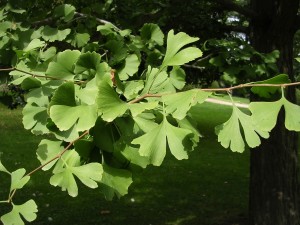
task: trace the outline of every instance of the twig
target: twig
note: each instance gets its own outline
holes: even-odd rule
[[[102,24],[108,24],[112,26],[116,31],[120,31],[121,29],[116,26],[112,23],[106,20],[95,17],[92,16],[87,14],[76,12],[75,11],[75,15],[80,17],[87,18],[95,18],[96,21]]]
[[[28,176],[32,176],[31,175],[44,167],[55,160],[60,158],[74,143],[89,133],[89,130],[87,130],[81,135],[77,138],[71,142],[58,154],[56,156],[45,163],[36,168],[24,176],[24,177]],[[8,201],[6,202],[11,203],[12,199],[14,196],[17,190],[18,189],[14,189],[9,197]]]

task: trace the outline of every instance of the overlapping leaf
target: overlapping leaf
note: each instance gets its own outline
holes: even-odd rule
[[[216,132],[218,136],[218,140],[224,148],[230,147],[231,150],[235,152],[243,152],[245,147],[245,143],[241,133],[242,132],[241,127],[244,133],[245,139],[249,147],[253,148],[258,146],[261,143],[259,135],[264,138],[269,138],[269,133],[261,129],[254,124],[250,116],[244,113],[234,105],[233,108],[232,114],[229,120],[222,124],[216,127]]]
[[[120,80],[126,80],[130,77],[134,75],[138,70],[139,64],[140,66],[140,61],[137,56],[136,54],[130,54],[132,55],[128,55],[125,60],[124,66],[120,71],[119,69],[118,73]]]
[[[72,80],[75,75],[74,72],[74,65],[75,63],[78,59],[80,55],[80,51],[76,50],[66,50],[64,51],[59,53],[58,52],[56,61],[50,63],[46,72],[46,75],[59,79]]]
[[[163,45],[164,38],[164,34],[163,33],[157,24],[147,23],[149,24],[144,24],[140,31],[141,33],[141,38],[146,41],[149,42],[153,42],[161,46],[162,45]]]
[[[158,102],[140,103],[132,104],[126,103],[121,100],[113,89],[109,84],[105,82],[101,82],[99,86],[99,93],[97,101],[99,111],[102,115],[103,120],[110,122],[114,120],[116,118],[123,115],[128,110],[130,110],[133,116],[135,116],[141,113],[146,110],[154,109],[157,106]]]
[[[182,120],[186,115],[190,108],[198,103],[203,103],[207,97],[211,95],[211,93],[210,92],[206,92],[199,90],[195,89],[191,90],[174,94],[166,95],[162,96],[162,101],[165,103],[166,107],[165,109],[167,114],[172,114],[173,117],[177,119]]]
[[[139,152],[141,156],[145,156],[149,158],[151,164],[157,166],[161,165],[166,154],[167,144],[171,152],[178,160],[187,159],[188,157],[187,150],[192,148],[191,144],[191,140],[193,137],[193,133],[189,130],[182,128],[176,127],[170,124],[166,118],[164,118],[161,124],[157,125],[154,129],[137,138],[132,141],[132,144],[136,144],[140,146]]]
[[[1,221],[2,221],[4,225],[23,225],[25,224],[23,220],[24,219],[29,222],[31,222],[35,220],[37,216],[36,214],[38,211],[36,203],[35,204],[34,200],[30,200],[25,203],[21,205],[14,205],[13,203],[13,208],[10,212],[6,214],[1,217]]]
[[[80,164],[80,157],[77,152],[73,150],[74,151],[69,151],[65,153],[57,163],[53,171],[53,175],[50,179],[50,184],[54,186],[59,186],[64,191],[68,191],[69,196],[76,197],[78,194],[78,187],[76,183],[75,176],[85,185],[91,188],[97,188],[98,186],[97,182],[101,182],[103,170],[101,163],[91,163],[83,165]]]
[[[48,162],[54,158],[60,153],[62,152],[64,148],[63,149],[62,142],[60,141],[53,141],[45,139],[43,139],[40,143],[37,150],[36,154],[38,159],[42,165]],[[57,158],[42,168],[42,170],[48,170],[57,162],[58,158]]]
[[[280,90],[280,87],[273,87],[269,86],[267,87],[252,87],[251,90],[254,93],[260,96],[260,97],[269,98],[277,91]],[[290,81],[287,74],[281,74],[263,81],[256,82],[253,84],[277,84],[290,83]]]
[[[128,170],[114,168],[107,165],[103,165],[103,174],[101,182],[100,188],[106,199],[111,200],[112,200],[114,196],[120,197],[127,194],[128,192],[128,188],[132,182],[131,172],[127,171]]]
[[[76,124],[76,131],[82,131],[87,130],[92,127],[93,127],[96,121],[97,117],[97,109],[95,105],[77,105],[75,98],[75,92],[74,83],[68,82],[63,84],[56,90],[54,95],[50,103],[50,117],[56,125],[61,131],[65,131],[69,129]]]
[[[41,30],[42,38],[46,41],[52,42],[57,41],[61,41],[65,40],[70,33],[71,33],[71,29],[68,28],[63,30],[58,30],[60,29],[50,27],[50,26],[47,25]]]

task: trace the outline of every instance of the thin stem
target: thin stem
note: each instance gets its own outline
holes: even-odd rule
[[[11,71],[15,69],[16,68],[0,68],[0,71]]]
[[[89,133],[89,130],[87,130],[81,135],[77,138],[71,142],[58,154],[53,158],[48,161],[40,166],[36,168],[24,176],[31,176],[31,175],[44,167],[57,159],[59,159],[73,144],[80,139]],[[7,201],[9,203],[11,203],[13,198],[15,194],[17,189],[14,189],[10,195]]]
[[[145,94],[141,96],[140,97],[130,101],[127,103],[132,104],[137,103],[146,98],[151,97],[160,97],[164,94]]]

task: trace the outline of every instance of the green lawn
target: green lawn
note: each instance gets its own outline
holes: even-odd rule
[[[134,177],[134,183],[129,190],[129,194],[119,200],[117,199],[111,202],[106,201],[98,191],[80,187],[78,198],[73,198],[68,196],[66,192],[62,192],[59,188],[54,187],[49,184],[49,173],[41,172],[34,174],[27,188],[16,193],[15,200],[16,205],[32,198],[37,202],[39,208],[38,219],[31,224],[48,224],[63,225],[67,224],[78,225],[162,225],[210,225],[237,224],[247,216],[248,190],[249,166],[249,151],[242,154],[231,152],[220,147],[213,132],[213,126],[218,123],[223,122],[229,117],[231,107],[224,107],[206,103],[203,108],[195,107],[192,112],[196,120],[206,120],[199,124],[199,129],[205,137],[199,144],[199,148],[192,153],[189,160],[177,161],[169,154],[161,167],[150,167]],[[10,111],[0,104],[0,153],[2,162],[11,171],[23,166],[28,171],[39,165],[35,155],[36,148],[41,138],[33,136],[30,132],[24,130],[22,126],[20,109]],[[0,178],[0,194],[1,200],[6,198],[9,180],[1,173]],[[1,215],[6,209],[4,205],[0,205]]]

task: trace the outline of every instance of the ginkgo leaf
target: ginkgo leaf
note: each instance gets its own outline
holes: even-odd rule
[[[26,221],[30,222],[34,221],[37,217],[36,213],[38,212],[37,206],[34,200],[30,200],[25,203],[21,205],[17,205],[13,204],[13,209],[8,213],[2,216],[1,217],[1,221],[2,221],[4,225],[23,225],[25,224],[22,219],[23,217]],[[21,216],[22,214],[22,218]]]
[[[23,116],[22,121],[25,129],[30,129],[32,133],[37,135],[40,134],[44,134],[49,132],[49,131],[46,126],[48,117],[47,108],[44,106],[40,106],[36,104],[32,103],[27,103],[22,112]]]
[[[105,82],[101,82],[99,86],[99,93],[97,101],[99,111],[102,115],[103,120],[110,122],[117,118],[118,117],[122,116],[128,110],[130,110],[133,116],[136,116],[146,110],[149,110],[154,108],[159,104],[156,102],[142,103],[138,103],[132,104],[124,102],[119,98],[117,94],[109,84]]]
[[[5,167],[2,163],[0,159],[0,171],[3,172],[10,174],[11,174]]]
[[[166,113],[172,114],[173,117],[180,120],[184,118],[189,110],[190,110],[190,108],[198,103],[200,104],[204,102],[206,98],[208,98],[211,94],[210,92],[206,92],[199,90],[195,89],[187,91],[162,96],[161,100],[165,103],[166,107],[165,106]]]
[[[299,132],[300,130],[300,106],[294,104],[285,99],[284,100],[284,106],[286,115],[285,116],[285,126],[288,130],[295,131]]]
[[[75,33],[70,42],[70,43],[72,46],[80,48],[84,46],[88,43],[90,39],[90,35],[87,33]]]
[[[29,52],[38,48],[42,48],[45,44],[45,42],[40,40],[41,39],[34,39],[26,46],[28,47],[24,48],[25,53],[26,52]]]
[[[146,76],[146,80],[144,89],[141,94],[150,93],[157,93],[161,91],[162,91],[163,87],[168,83],[168,74],[164,71],[160,71],[160,70],[156,68],[151,68],[149,65],[147,71]]]
[[[131,172],[127,170],[114,168],[107,165],[103,165],[103,174],[100,186],[99,187],[105,196],[106,199],[111,200],[112,200],[115,194],[118,197],[124,196],[128,193],[128,189],[132,182]]]
[[[16,189],[20,189],[24,187],[29,180],[31,178],[28,176],[24,176],[26,172],[27,171],[23,168],[21,168],[11,173],[11,184],[10,191],[12,191]]]
[[[36,153],[38,159],[42,165],[48,162],[54,158],[60,153],[62,152],[64,148],[61,141],[53,141],[45,139],[41,141],[39,145]],[[48,170],[57,162],[58,158],[57,158],[42,168],[44,171]]]
[[[252,87],[251,90],[254,93],[260,96],[260,97],[269,98],[275,93],[275,92],[280,90],[280,87],[270,87],[272,86],[266,87],[268,86],[264,87],[259,86],[261,87]],[[289,79],[288,75],[284,74],[279,74],[281,75],[278,75],[269,79],[257,82],[252,83],[254,84],[279,84],[290,83],[290,79]]]
[[[199,40],[199,38],[190,37],[190,36],[185,33],[181,32],[180,32],[175,35],[174,34],[174,30],[170,30],[168,34],[167,39],[167,49],[165,57],[162,64],[162,68],[166,67],[167,66],[178,65],[182,65],[197,58],[202,56],[202,51],[199,49],[195,47],[191,47],[181,50],[180,49],[189,44],[195,42]]]
[[[142,40],[148,41],[148,42],[152,41],[156,43],[161,46],[162,45],[163,45],[164,38],[164,34],[163,33],[157,24],[147,23],[145,24],[144,24],[140,31]]]
[[[84,131],[89,129],[94,126],[95,123],[97,118],[97,109],[95,105],[79,105],[74,107],[59,105],[55,105],[50,108],[50,116],[53,121],[61,131],[64,131],[69,130],[76,122],[77,126],[76,127],[77,131]]]
[[[166,154],[167,142],[169,147],[172,154],[179,160],[183,159],[187,159],[188,157],[186,150],[191,148],[191,140],[193,137],[193,133],[189,130],[182,128],[176,127],[169,123],[165,117],[161,124],[156,127],[152,130],[137,138],[132,141],[132,144],[136,144],[140,145],[139,152],[141,156],[145,156],[149,158],[151,164],[156,166],[160,166]],[[186,147],[189,146],[189,148]]]
[[[95,52],[87,52],[80,55],[76,63],[74,72],[77,74],[85,73],[91,77],[94,77],[96,73],[97,69],[100,64],[101,59],[101,55]]]
[[[41,30],[42,38],[46,41],[52,42],[57,41],[61,41],[65,40],[67,36],[71,33],[71,29],[68,28],[63,30],[58,30],[60,29],[50,27],[50,26],[47,25]]]
[[[138,70],[138,68],[140,64],[140,60],[139,60],[137,55],[135,54],[131,54],[126,57],[124,66],[120,71],[119,69],[118,73],[120,80],[126,80],[130,77],[134,75]]]
[[[97,188],[98,186],[97,182],[101,182],[103,170],[101,163],[91,163],[83,165],[80,165],[80,157],[77,152],[73,150],[74,151],[69,151],[65,153],[57,163],[53,171],[53,175],[50,179],[50,184],[54,186],[58,186],[62,188],[62,192],[67,190],[70,196],[75,197],[78,195],[78,187],[75,180],[74,175],[85,185],[91,188]]]
[[[74,65],[75,63],[78,59],[80,55],[80,51],[76,50],[66,50],[64,51],[59,53],[58,52],[56,61],[50,63],[46,72],[46,75],[60,79],[71,80],[72,80],[75,75],[74,72]]]
[[[185,81],[185,77],[186,75],[184,70],[179,67],[173,67],[173,68],[170,73],[170,82],[176,89],[180,90],[184,87],[186,82]]]
[[[244,140],[241,133],[241,127],[244,133],[245,139],[249,147],[253,148],[259,146],[261,142],[259,135],[264,138],[268,138],[269,136],[268,132],[261,129],[256,126],[253,122],[250,116],[244,113],[240,110],[234,105],[233,108],[232,114],[229,120],[221,125],[216,127],[216,132],[218,136],[218,140],[224,148],[228,148],[230,145],[230,149],[235,152],[243,152],[245,147]]]
[[[77,131],[83,131],[93,127],[96,121],[97,117],[97,109],[96,105],[77,105],[75,98],[75,92],[74,83],[68,82],[63,84],[56,90],[52,99],[49,106],[50,117],[59,129],[60,131],[64,131],[69,130],[75,123]]]
[[[54,9],[54,13],[53,13],[55,17],[62,17],[66,23],[67,22],[69,21],[74,17],[75,11],[75,7],[69,4],[63,4],[58,6]]]
[[[270,131],[275,127],[277,120],[278,114],[283,104],[283,100],[279,100],[275,102],[251,102],[249,106],[249,108],[252,114],[252,120],[255,125],[256,126],[265,131]]]

